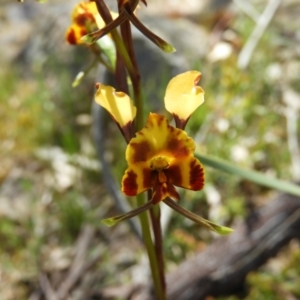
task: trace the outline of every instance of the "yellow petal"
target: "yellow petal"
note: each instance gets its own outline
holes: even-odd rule
[[[98,15],[99,15],[96,4],[95,2],[81,2],[74,7],[71,17],[73,22],[78,24],[79,25],[84,26],[86,21],[88,20],[92,21],[94,20],[95,22],[95,16]]]
[[[128,95],[122,92],[116,92],[113,87],[100,84],[95,96],[95,101],[109,112],[114,119],[121,128],[125,127],[127,125],[133,121],[136,115],[136,107],[134,106],[132,101]]]
[[[180,74],[172,79],[169,83],[166,90],[165,99],[165,106],[167,110],[175,116],[175,115],[181,120],[188,120],[191,115],[204,101],[204,92],[201,87],[197,86],[201,76],[201,73],[197,71],[190,71]]]
[[[195,146],[195,142],[183,131],[173,127],[168,124],[168,120],[163,116],[158,114],[150,113],[145,126],[141,131],[137,132],[136,137],[132,138],[126,150],[126,159],[129,165],[139,162],[148,162],[150,169],[152,157],[160,156],[164,157],[170,163],[175,159],[180,159],[194,154]]]

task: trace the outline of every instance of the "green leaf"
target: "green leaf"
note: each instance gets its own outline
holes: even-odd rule
[[[210,156],[199,154],[194,154],[200,161],[202,163],[207,166],[236,175],[261,185],[284,192],[300,197],[300,187],[295,184],[282,180],[264,175],[263,173],[252,170],[245,169],[238,166],[234,165],[229,162]]]
[[[233,229],[223,226],[221,226],[203,218],[187,210],[182,207],[176,202],[170,198],[166,198],[163,202],[182,215],[196,223],[204,227],[221,235],[227,235],[234,231],[233,230]]]

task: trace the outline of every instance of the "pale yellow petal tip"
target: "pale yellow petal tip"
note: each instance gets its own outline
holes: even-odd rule
[[[118,92],[112,87],[101,84],[97,84],[96,87],[98,88],[95,97],[96,102],[107,110],[122,129],[124,127],[133,121],[136,115],[136,108],[133,103],[129,96],[123,92],[119,91]]]
[[[201,77],[201,72],[193,70],[195,71],[189,71],[178,75],[171,80],[168,85],[166,90],[165,99],[165,106],[167,110],[171,113],[175,115],[182,120],[187,120],[191,115],[204,101],[204,92],[202,88],[197,85]]]

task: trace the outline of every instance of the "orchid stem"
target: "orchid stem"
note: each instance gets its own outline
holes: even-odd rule
[[[154,235],[155,245],[155,250],[158,264],[160,280],[161,286],[163,290],[165,298],[163,299],[166,299],[166,285],[164,267],[163,243],[161,224],[160,220],[161,216],[161,212],[159,204],[154,206],[150,208],[150,213],[152,224],[153,231]]]
[[[142,229],[142,232],[144,243],[146,247],[150,265],[156,296],[158,300],[166,300],[166,297],[162,282],[161,281],[160,273],[159,264],[156,253],[153,243],[151,235],[147,212],[142,212],[144,213],[139,214],[139,217]],[[141,194],[137,196],[137,205],[140,206],[144,204],[144,194]]]

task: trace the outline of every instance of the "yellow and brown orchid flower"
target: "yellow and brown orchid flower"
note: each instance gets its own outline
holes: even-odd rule
[[[105,27],[105,23],[99,14],[97,7],[95,2],[81,2],[75,6],[71,15],[72,25],[67,29],[66,34],[66,38],[67,42],[73,45],[83,44],[84,43],[81,38],[87,34]],[[117,14],[111,13],[114,19],[117,17]]]
[[[204,171],[202,166],[198,160],[194,157],[195,145],[194,141],[183,130],[170,126],[166,117],[151,112],[144,128],[136,133],[136,137],[132,138],[126,149],[126,158],[128,167],[122,180],[122,191],[129,196],[134,196],[152,188],[153,193],[152,200],[154,205],[168,197],[179,200],[179,195],[174,186],[197,191],[202,189],[204,185]]]
[[[125,214],[104,220],[105,224],[111,226],[121,221],[132,217],[148,209],[162,201],[186,217],[208,228],[221,234],[228,234],[231,229],[217,225],[196,215],[180,206],[177,202],[180,198],[175,186],[191,190],[198,191],[204,187],[204,170],[199,160],[194,157],[195,144],[192,138],[183,130],[188,120],[197,107],[204,102],[204,91],[197,84],[200,78],[201,73],[197,71],[189,71],[174,77],[170,82],[167,88],[165,98],[165,104],[168,111],[173,114],[176,122],[176,127],[170,126],[166,117],[155,113],[150,113],[144,128],[136,133],[134,137],[131,133],[136,110],[129,96],[122,92],[117,92],[111,87],[99,84],[95,100],[109,112],[117,124],[128,143],[126,151],[126,159],[128,166],[122,180],[122,191],[128,196],[135,196],[145,191],[152,190],[152,198],[144,205]]]

